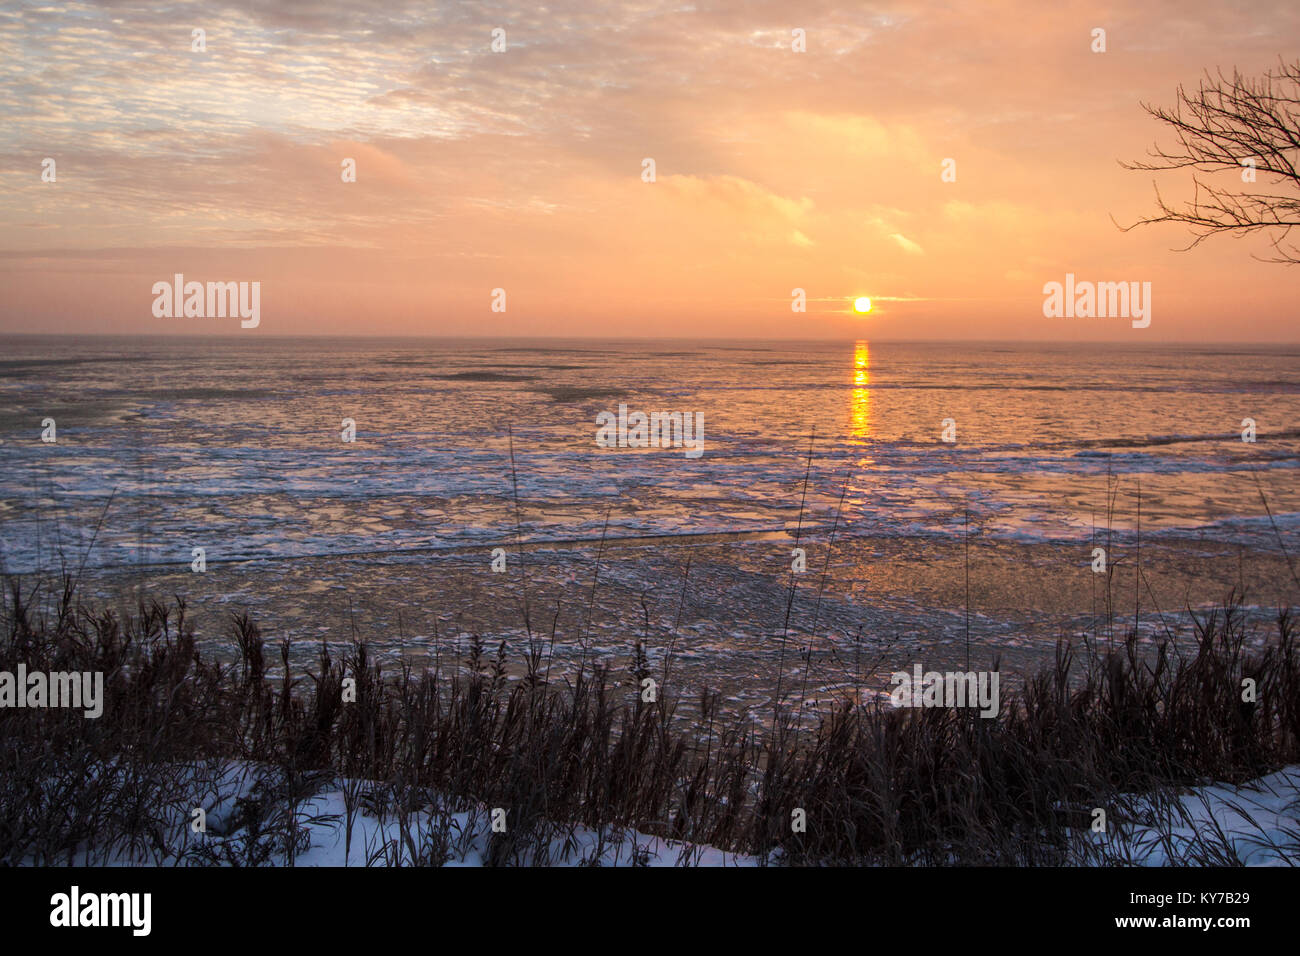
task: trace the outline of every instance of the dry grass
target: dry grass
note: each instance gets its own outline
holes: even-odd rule
[[[1293,619],[1283,611],[1267,641],[1255,644],[1236,600],[1197,621],[1195,652],[1179,653],[1170,641],[1148,650],[1133,635],[1113,648],[1059,646],[1055,665],[1004,697],[1000,716],[986,720],[957,709],[896,709],[847,700],[815,729],[798,729],[799,703],[779,708],[764,729],[720,716],[718,695],[702,692],[696,721],[676,718],[677,699],[662,686],[656,703],[643,702],[637,690],[649,667],[639,645],[631,649],[627,675],[590,663],[561,685],[548,682],[548,650],[537,640],[524,650],[525,677],[506,678],[507,647],[474,637],[464,662],[384,673],[359,637],[339,660],[322,647],[311,673],[295,672],[288,642],[269,649],[247,614],[231,618],[234,662],[221,663],[198,646],[181,602],[143,604],[127,619],[79,605],[70,580],[51,599],[13,580],[5,596],[0,670],[103,671],[105,678],[104,716],[94,721],[68,709],[0,709],[0,864],[175,855],[193,806],[211,806],[232,760],[263,770],[216,828],[244,838],[186,851],[189,863],[291,864],[304,847],[304,803],[328,783],[345,780],[349,841],[358,812],[403,821],[423,807],[447,819],[452,808],[508,807],[512,826],[490,840],[488,862],[546,864],[579,823],[602,833],[623,827],[796,864],[1060,864],[1097,860],[1097,848],[1078,837],[1093,807],[1114,807],[1116,826],[1124,826],[1125,794],[1144,794],[1167,806],[1177,788],[1208,780],[1243,781],[1300,758],[1300,672]],[[415,839],[364,848],[372,863],[439,864],[456,853],[456,835],[446,825]],[[1185,859],[1235,863],[1230,843],[1210,833]],[[807,832],[792,833],[791,810],[806,810]],[[1257,683],[1257,703],[1242,703],[1242,678]],[[356,702],[342,702],[345,677],[356,681]]]

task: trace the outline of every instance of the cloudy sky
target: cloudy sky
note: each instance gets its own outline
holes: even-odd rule
[[[654,3],[565,0],[544,4],[350,2],[0,4],[0,332],[640,336],[1111,339],[1126,341],[1297,341],[1300,269],[1255,261],[1269,252],[1265,238],[1213,239],[1190,252],[1181,226],[1117,229],[1153,211],[1152,175],[1121,169],[1157,141],[1171,142],[1139,104],[1171,104],[1176,87],[1215,67],[1258,73],[1300,48],[1300,5],[1281,2],[821,2]],[[151,286],[180,272],[189,280],[260,281],[262,322],[256,331],[219,319],[155,319]],[[1122,319],[1044,319],[1042,286],[1070,272],[1083,280],[1152,282],[1153,324],[1140,331]],[[1161,174],[1168,199],[1190,196],[1189,173]],[[847,303],[861,294],[876,300],[870,316],[853,316]],[[806,289],[808,312],[791,312],[791,289]],[[506,313],[491,312],[494,288],[506,289]],[[57,182],[41,182],[44,158],[56,160]],[[357,182],[342,182],[343,159],[356,160]],[[1106,53],[1091,52],[1096,27],[1106,29]],[[792,51],[792,30],[806,31],[806,52]],[[955,159],[956,182],[941,180],[943,160]],[[643,159],[655,160],[656,182],[643,182]],[[193,29],[205,31],[206,52],[193,52]],[[496,28],[505,31],[506,52],[491,51]]]

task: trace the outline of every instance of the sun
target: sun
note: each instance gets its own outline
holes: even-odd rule
[[[863,296],[855,299],[853,305],[854,311],[860,314],[864,314],[871,311],[872,305],[870,298]]]

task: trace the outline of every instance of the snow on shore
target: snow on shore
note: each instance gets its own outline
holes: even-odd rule
[[[487,863],[495,825],[510,831],[518,824],[508,807],[494,820],[493,808],[460,801],[454,812],[441,797],[421,789],[407,794],[405,811],[387,788],[372,781],[347,781],[321,773],[299,782],[304,796],[292,806],[277,768],[234,762],[180,769],[187,795],[172,799],[162,831],[176,836],[164,850],[154,847],[129,850],[86,847],[74,858],[77,865],[120,866],[286,865],[320,867],[367,866],[481,866]],[[608,826],[598,830],[578,824],[562,825],[542,821],[521,841],[522,849],[502,862],[570,866],[757,866],[759,859],[706,846],[662,839],[629,828]],[[353,808],[349,833],[349,800]]]
[[[1115,857],[1111,862],[1145,866],[1198,865],[1206,863],[1207,851],[1218,857],[1207,862],[1230,864],[1237,862],[1250,866],[1292,866],[1300,864],[1300,764],[1293,765],[1241,785],[1215,784],[1193,789],[1168,802],[1144,797],[1135,798],[1129,815],[1133,824],[1112,828],[1104,850]]]
[[[86,849],[74,862],[85,865],[289,865],[289,834],[295,834],[291,864],[317,867],[417,865],[480,866],[488,862],[494,823],[493,808],[482,804],[454,810],[424,790],[409,794],[404,811],[382,785],[367,781],[344,781],[321,774],[301,789],[305,796],[290,809],[275,769],[233,763],[190,770],[195,791],[210,795],[190,801],[202,810],[203,832],[197,832],[195,811],[179,812],[186,799],[176,799],[164,832],[177,834],[169,848],[134,852]],[[1300,766],[1295,764],[1242,785],[1212,784],[1177,793],[1125,797],[1111,809],[1105,834],[1074,830],[1077,860],[1085,865],[1185,866],[1220,865],[1280,866],[1300,864]],[[517,854],[499,862],[570,866],[758,866],[759,858],[660,838],[631,829],[542,823]],[[509,830],[515,823],[507,807],[495,822]],[[352,805],[350,840],[348,831],[349,799]]]
[[[382,823],[370,815],[356,817],[350,855],[345,852],[346,835],[342,821],[345,807],[342,790],[323,793],[315,799],[310,812],[337,815],[336,824],[310,826],[311,848],[297,858],[296,866],[365,866],[368,850],[396,844],[402,862],[409,865],[410,845],[418,847],[431,830],[440,829],[448,835],[451,854],[444,866],[481,866],[485,861],[492,823],[489,808],[449,814],[440,818],[427,810],[412,815],[406,830],[412,842],[403,848],[403,826],[395,820]],[[556,827],[557,835],[549,841],[547,865],[660,866],[688,865],[709,866],[757,866],[757,858],[725,852],[711,847],[668,841],[628,829],[607,829],[603,834],[584,826]]]

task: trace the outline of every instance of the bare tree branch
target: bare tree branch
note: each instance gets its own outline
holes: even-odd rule
[[[1213,75],[1207,70],[1194,93],[1179,85],[1173,109],[1142,103],[1143,109],[1173,131],[1178,145],[1167,150],[1156,144],[1148,153],[1150,160],[1121,164],[1122,168],[1147,171],[1193,170],[1193,198],[1182,205],[1170,205],[1155,186],[1157,214],[1119,228],[1126,232],[1140,225],[1169,222],[1190,226],[1194,238],[1184,249],[1188,250],[1216,233],[1240,236],[1264,230],[1276,255],[1263,261],[1300,265],[1300,246],[1290,239],[1291,230],[1300,226],[1300,59],[1290,63],[1280,59],[1277,70],[1267,70],[1261,78],[1243,77],[1235,68],[1230,79],[1219,69]],[[1257,176],[1271,176],[1273,187],[1282,187],[1280,192],[1252,190]]]

